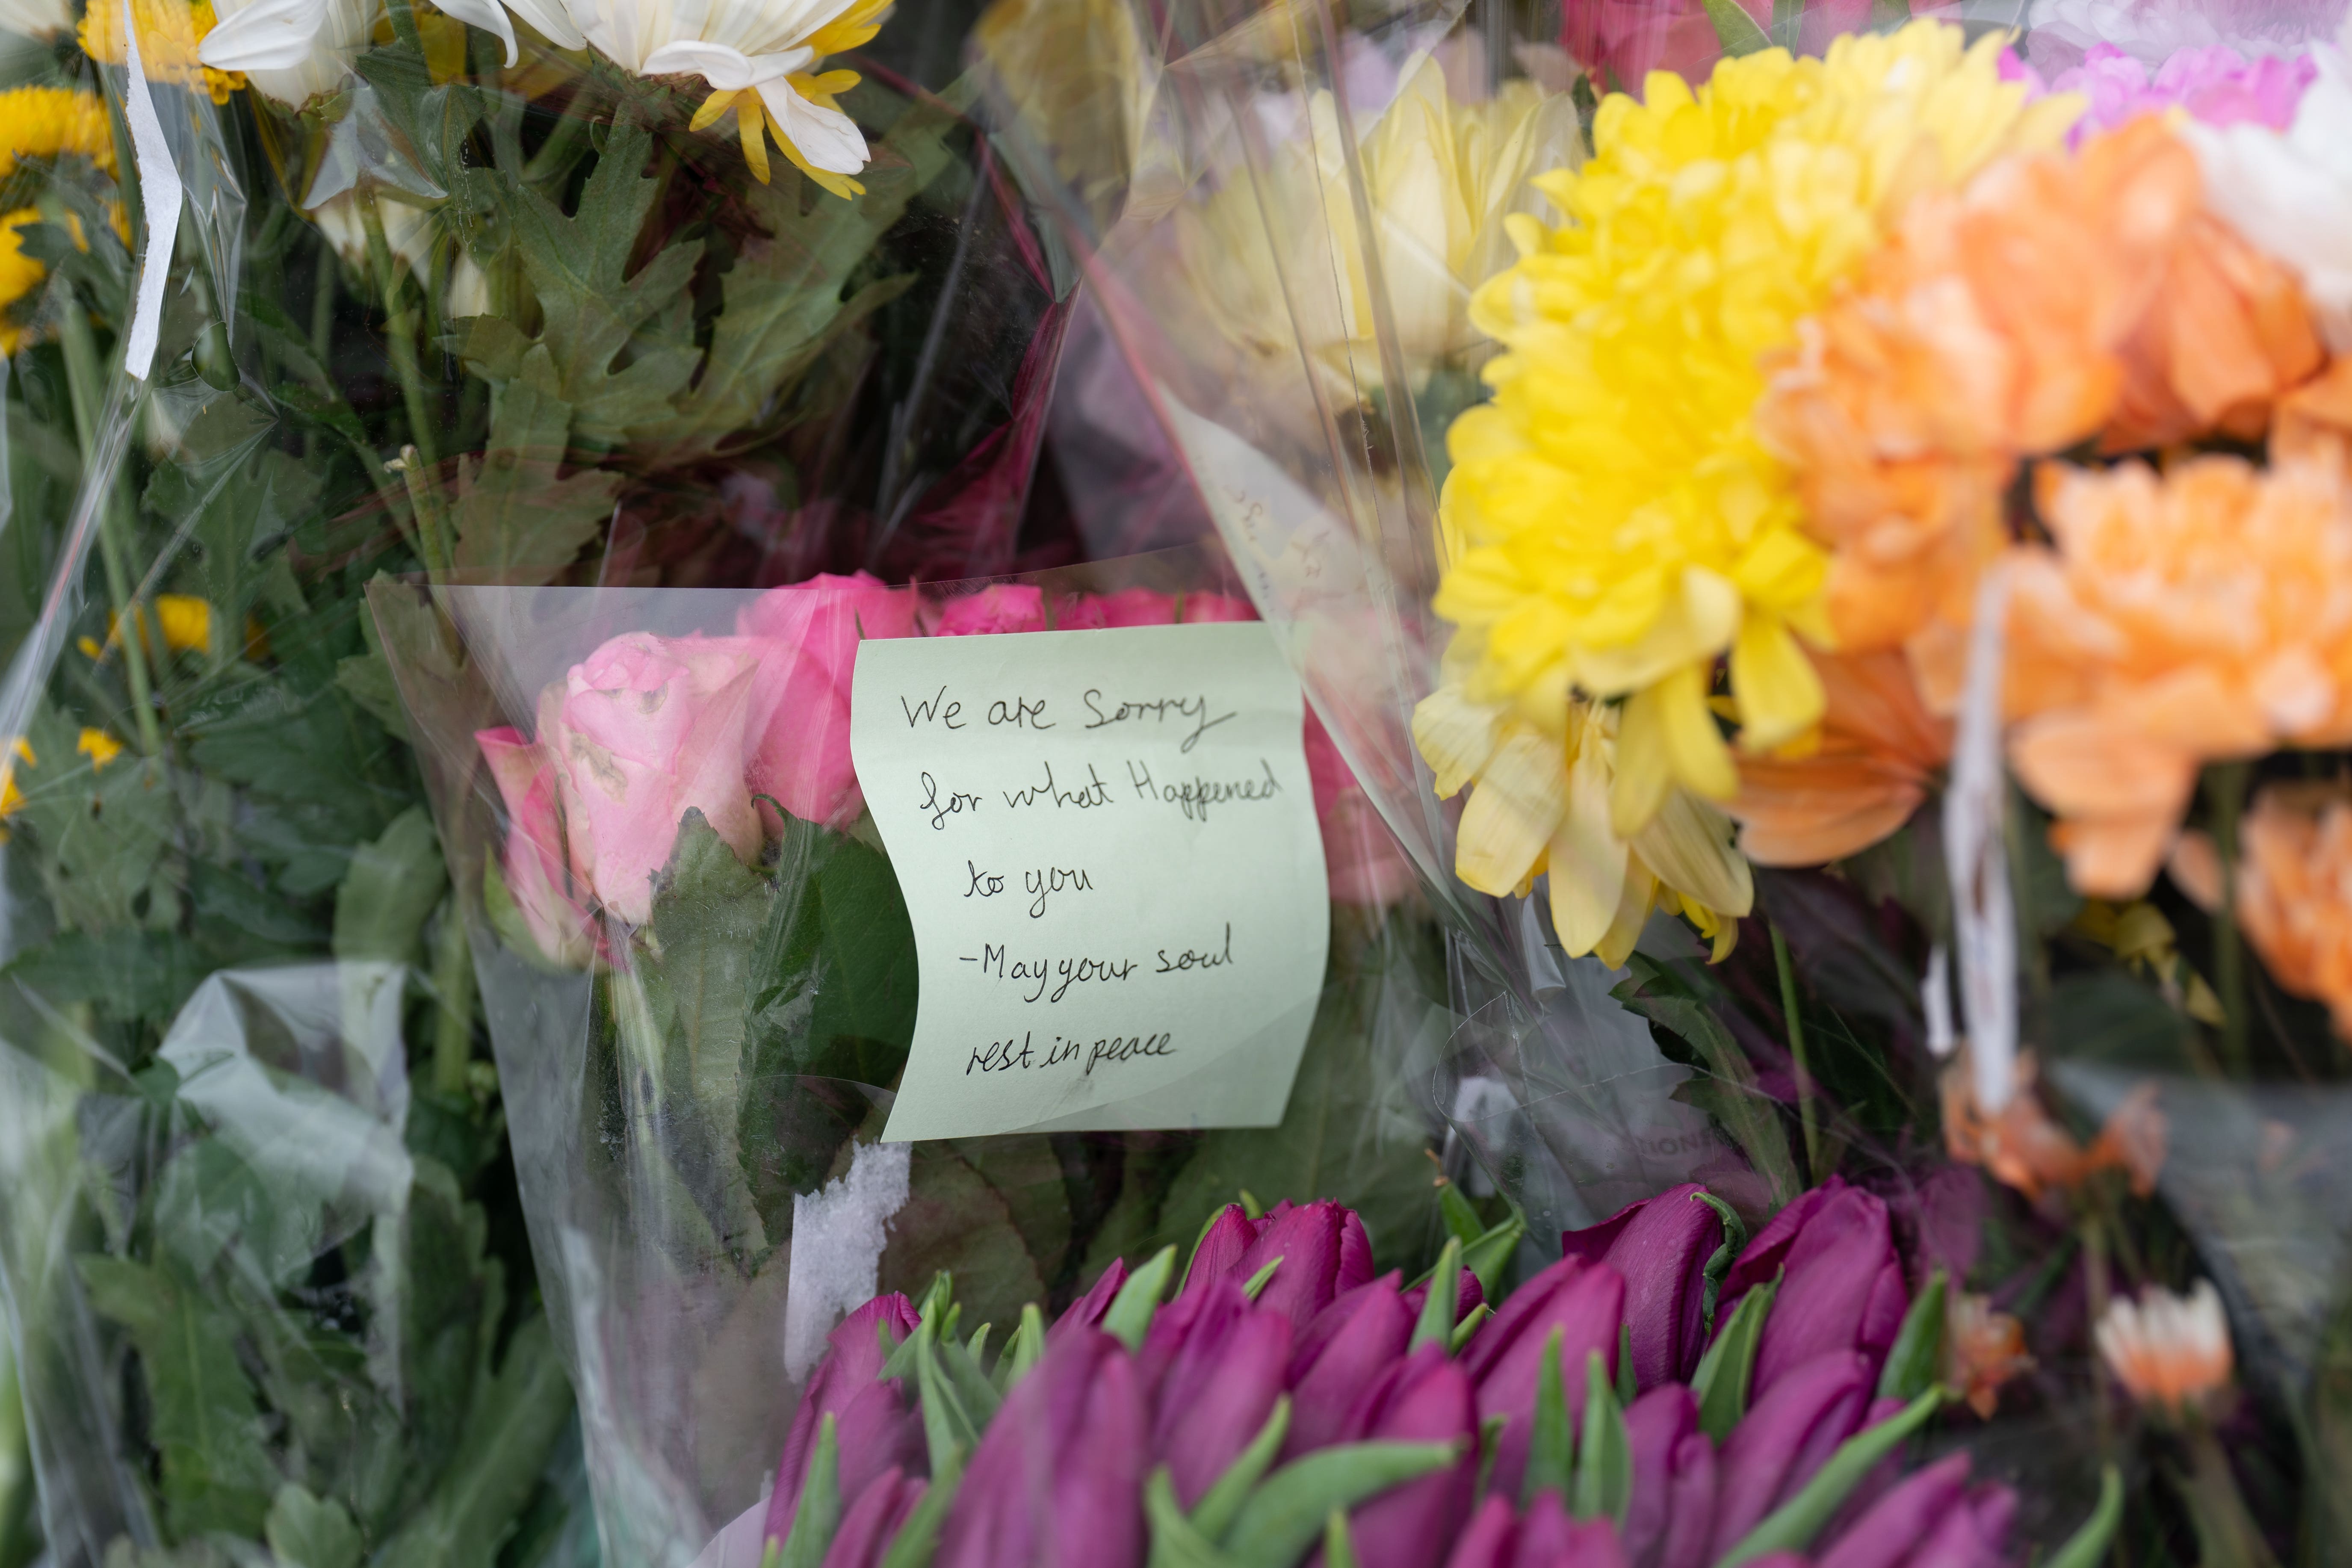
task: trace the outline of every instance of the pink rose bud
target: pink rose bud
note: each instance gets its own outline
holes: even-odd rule
[[[478,731],[475,736],[508,814],[508,836],[500,868],[507,888],[541,954],[553,963],[575,968],[585,963],[594,948],[593,925],[574,892],[557,801],[555,773],[550,754],[510,726]]]
[[[698,810],[719,837],[747,862],[757,855],[761,837],[745,779],[747,730],[759,663],[756,652],[739,639],[667,638],[637,632],[613,638],[569,672],[560,696],[542,703],[542,741],[554,754],[561,796],[570,824],[574,875],[583,873],[606,910],[635,924],[650,917],[655,877],[667,866],[685,813]]]

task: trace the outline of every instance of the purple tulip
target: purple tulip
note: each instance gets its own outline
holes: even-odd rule
[[[1548,1490],[1536,1498],[1521,1521],[1511,1568],[1625,1568],[1626,1555],[1613,1522],[1602,1518],[1581,1523],[1570,1520],[1558,1493]]]
[[[1182,1288],[1182,1294],[1191,1294],[1233,1273],[1258,1237],[1264,1226],[1264,1221],[1253,1221],[1239,1204],[1229,1204],[1215,1216],[1198,1240]]]
[[[1398,1277],[1393,1273],[1343,1294],[1317,1315],[1293,1352],[1288,1373],[1293,1397],[1292,1419],[1283,1453],[1287,1458],[1336,1442],[1352,1406],[1373,1379],[1404,1355],[1417,1316],[1396,1289]]]
[[[1476,1388],[1479,1419],[1501,1415],[1507,1421],[1498,1441],[1491,1485],[1507,1495],[1517,1496],[1526,1469],[1539,1377],[1548,1344],[1555,1330],[1563,1331],[1560,1359],[1564,1393],[1572,1421],[1581,1415],[1588,1353],[1598,1351],[1613,1376],[1625,1284],[1615,1268],[1570,1258],[1549,1267],[1513,1292],[1499,1313],[1469,1342],[1461,1363]]]
[[[1696,1184],[1687,1184],[1629,1206],[1598,1226],[1562,1236],[1564,1254],[1614,1268],[1627,1282],[1624,1315],[1637,1391],[1689,1377],[1705,1348],[1704,1302],[1706,1264],[1722,1244],[1724,1234],[1720,1215],[1696,1195],[1705,1190]]]
[[[1510,1502],[1498,1492],[1490,1492],[1477,1510],[1445,1563],[1445,1568],[1514,1568],[1512,1552],[1517,1541],[1517,1521]]]
[[[1671,1525],[1682,1524],[1675,1545],[1687,1555],[1703,1552],[1713,1501],[1714,1447],[1699,1430],[1697,1402],[1688,1387],[1668,1383],[1638,1397],[1625,1413],[1633,1481],[1624,1527],[1625,1552],[1633,1568],[1653,1568],[1667,1548]],[[1696,1525],[1685,1521],[1696,1513]]]
[[[1874,1376],[1892,1346],[1910,1301],[1902,1269],[1893,1244],[1887,1209],[1881,1200],[1834,1177],[1788,1205],[1753,1239],[1726,1276],[1718,1305],[1717,1324],[1725,1324],[1745,1291],[1781,1275],[1781,1286],[1763,1331],[1754,1368],[1750,1398],[1760,1398],[1791,1370],[1832,1351],[1859,1352],[1868,1359]]]
[[[1169,1466],[1179,1503],[1190,1510],[1263,1427],[1282,1391],[1291,1352],[1291,1325],[1281,1314],[1253,1308],[1236,1283],[1221,1280],[1201,1298],[1206,1304],[1156,1389],[1151,1447],[1155,1459]]]
[[[1130,1274],[1123,1260],[1115,1258],[1089,1289],[1068,1308],[1055,1322],[1050,1333],[1057,1337],[1066,1325],[1098,1328]]]
[[[2003,1547],[2016,1496],[2003,1486],[1969,1487],[1969,1459],[1965,1454],[1953,1456],[1913,1473],[1858,1516],[1820,1559],[1820,1568],[1996,1568],[2007,1561]]]
[[[927,1489],[925,1480],[908,1477],[895,1468],[884,1472],[855,1497],[844,1515],[838,1530],[823,1560],[822,1568],[876,1568],[909,1513]]]
[[[1142,1562],[1144,1532],[1140,1499],[1148,1468],[1146,1412],[1131,1361],[1118,1339],[1074,1324],[1051,1342],[1036,1366],[1012,1390],[974,1451],[945,1522],[934,1563],[940,1568],[1132,1568]]]
[[[1457,1464],[1386,1491],[1354,1510],[1350,1530],[1361,1568],[1421,1568],[1438,1560],[1471,1510],[1476,1477],[1476,1414],[1470,1381],[1444,1347],[1433,1344],[1391,1365],[1361,1394],[1337,1441],[1450,1442],[1458,1445],[1463,1457]]]
[[[895,1384],[876,1381],[887,1357],[877,1326],[887,1329],[894,1342],[915,1331],[919,1319],[905,1294],[895,1292],[877,1297],[858,1309],[828,1335],[829,1350],[812,1378],[790,1426],[764,1525],[767,1540],[781,1541],[788,1537],[824,1414],[835,1416],[839,1484],[844,1497],[856,1497],[876,1479],[895,1467],[911,1473],[925,1469],[927,1454],[919,1420]]]
[[[1229,1272],[1237,1283],[1248,1281],[1269,1263],[1282,1261],[1258,1299],[1260,1308],[1283,1312],[1303,1332],[1314,1317],[1341,1293],[1370,1281],[1372,1275],[1369,1240],[1357,1215],[1336,1203],[1325,1199],[1297,1208],[1283,1203],[1268,1213],[1257,1237]]]
[[[1718,1477],[1710,1560],[1721,1557],[1774,1509],[1789,1500],[1825,1464],[1839,1445],[1859,1429],[1868,1407],[1875,1372],[1867,1357],[1848,1349],[1826,1353],[1792,1369],[1758,1401],[1727,1436],[1718,1458]]]
[[[1454,1321],[1458,1325],[1485,1301],[1484,1292],[1476,1275],[1468,1268],[1459,1270],[1455,1298]],[[1427,1299],[1429,1286],[1425,1282],[1403,1292],[1402,1299],[1408,1310],[1417,1321]]]

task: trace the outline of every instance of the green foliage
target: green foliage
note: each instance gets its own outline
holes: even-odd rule
[[[1778,1279],[1752,1288],[1741,1297],[1728,1323],[1718,1331],[1693,1375],[1691,1386],[1699,1405],[1699,1426],[1712,1438],[1719,1443],[1745,1414],[1763,1327],[1780,1287]]]
[[[1758,1088],[1756,1074],[1729,1032],[1685,978],[1638,951],[1628,959],[1631,977],[1610,993],[1625,1006],[1671,1034],[1696,1055],[1704,1075],[1685,1083],[1678,1097],[1710,1113],[1767,1183],[1775,1208],[1789,1203],[1802,1188],[1777,1108]]]

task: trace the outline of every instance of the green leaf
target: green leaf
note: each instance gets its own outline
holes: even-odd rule
[[[1906,1312],[1881,1374],[1876,1397],[1909,1403],[1937,1384],[1943,1366],[1947,1320],[1948,1275],[1939,1268]]]
[[[354,847],[349,869],[337,890],[332,950],[339,961],[373,960],[394,963],[415,963],[423,927],[441,898],[447,879],[439,840],[428,811],[419,805],[401,813],[377,838]]]
[[[1626,1418],[1600,1352],[1588,1352],[1585,1411],[1570,1502],[1571,1513],[1581,1521],[1607,1516],[1622,1529],[1630,1502],[1633,1465]]]
[[[1359,1568],[1359,1562],[1348,1527],[1344,1511],[1335,1508],[1328,1516],[1325,1534],[1324,1568]]]
[[[843,1507],[839,1480],[839,1449],[836,1417],[831,1411],[823,1414],[815,1448],[803,1481],[791,1531],[779,1556],[778,1568],[822,1568],[824,1556],[839,1527]]]
[[[1189,1520],[1204,1538],[1213,1541],[1223,1538],[1244,1503],[1279,1454],[1289,1426],[1293,1405],[1288,1394],[1278,1395],[1276,1405],[1257,1434],[1196,1502]]]
[[[1631,1405],[1636,1396],[1637,1389],[1633,1369],[1629,1324],[1621,1321],[1615,1384],[1616,1396],[1621,1406]]]
[[[24,984],[54,1006],[93,1002],[106,1016],[166,1025],[212,966],[192,942],[175,931],[117,929],[95,934],[74,931],[61,931],[46,944],[22,952],[0,973]]]
[[[940,1344],[935,1328],[927,1321],[914,1336],[916,1370],[922,1422],[933,1470],[937,1471],[956,1454],[968,1452],[977,1444],[982,1424],[966,1409],[940,1363]]]
[[[591,467],[558,477],[566,459],[572,409],[555,391],[555,372],[546,345],[532,346],[498,397],[486,447],[480,458],[460,458],[457,480],[455,565],[471,579],[522,587],[553,581],[612,518],[621,476]]]
[[[549,354],[542,388],[572,410],[572,425],[583,442],[615,447],[636,426],[657,426],[669,417],[671,398],[685,388],[700,357],[692,342],[690,284],[704,247],[698,239],[664,245],[634,274],[627,269],[647,215],[662,192],[663,181],[644,174],[651,145],[650,134],[625,110],[614,120],[572,216],[538,189],[522,187],[513,208],[517,247],[544,318],[537,345]],[[626,368],[613,368],[625,349],[632,357]]]
[[[1449,1234],[1465,1247],[1484,1235],[1487,1227],[1466,1198],[1454,1183],[1447,1181],[1438,1188],[1441,1217]]]
[[[1502,1278],[1526,1233],[1526,1221],[1516,1213],[1465,1247],[1463,1265],[1478,1277],[1486,1300],[1499,1299]]]
[[[1529,1447],[1521,1490],[1521,1505],[1528,1505],[1542,1491],[1558,1492],[1564,1500],[1570,1495],[1575,1436],[1566,1407],[1562,1358],[1564,1329],[1555,1327],[1549,1337],[1539,1370]]]
[[[1187,1519],[1175,1496],[1169,1470],[1164,1466],[1155,1469],[1146,1483],[1144,1502],[1150,1540],[1147,1568],[1232,1568],[1232,1561],[1194,1522]]]
[[[1174,1268],[1175,1248],[1171,1246],[1163,1248],[1124,1282],[1103,1319],[1103,1329],[1123,1342],[1130,1352],[1139,1352]]]
[[[1684,980],[1673,971],[1637,952],[1627,962],[1631,978],[1613,988],[1610,995],[1685,1042],[1697,1056],[1706,1076],[1685,1083],[1679,1097],[1713,1115],[1766,1182],[1775,1207],[1784,1206],[1802,1191],[1777,1105],[1761,1092],[1755,1071],[1727,1028]],[[1733,0],[1721,0],[1736,11]]]
[[[1944,1391],[1938,1387],[1922,1394],[1901,1412],[1846,1440],[1795,1497],[1768,1516],[1717,1562],[1715,1568],[1734,1568],[1752,1559],[1780,1551],[1803,1552],[1858,1484],[1930,1418],[1944,1399]]]
[[[1751,1289],[1741,1298],[1729,1321],[1708,1348],[1692,1379],[1692,1391],[1699,1402],[1699,1427],[1719,1444],[1745,1414],[1763,1326],[1780,1286],[1778,1277],[1772,1282]]]
[[[1706,0],[1706,8],[1726,56],[1739,57],[1761,51],[1773,46],[1770,37],[1736,0]]]
[[[1747,1229],[1744,1220],[1729,1204],[1705,1189],[1692,1194],[1692,1200],[1703,1202],[1716,1211],[1723,1227],[1723,1240],[1703,1268],[1704,1286],[1703,1309],[1706,1322],[1711,1331],[1723,1279],[1747,1242]]]
[[[493,1568],[506,1535],[540,1482],[550,1451],[575,1414],[573,1395],[543,1317],[534,1316],[517,1331],[494,1377],[479,1379],[460,1441],[442,1470],[441,1480],[425,1504],[372,1559],[369,1568]]]
[[[236,1351],[235,1321],[195,1283],[167,1264],[150,1267],[125,1259],[89,1255],[79,1262],[92,1310],[124,1327],[138,1352],[148,1399],[150,1439],[160,1459],[162,1497],[172,1533],[183,1538],[215,1530],[249,1537],[260,1534],[280,1481],[268,1450],[255,1391]]]
[[[951,1455],[946,1467],[935,1468],[928,1489],[908,1515],[883,1557],[879,1568],[927,1568],[936,1552],[943,1522],[958,1491],[962,1473],[963,1455]]]
[[[264,1537],[281,1568],[358,1568],[363,1551],[360,1531],[348,1512],[337,1500],[317,1499],[300,1486],[290,1482],[279,1489],[264,1524]]]
[[[1312,1453],[1274,1473],[1250,1498],[1222,1541],[1240,1568],[1291,1568],[1319,1535],[1331,1510],[1349,1508],[1391,1488],[1448,1467],[1460,1458],[1453,1445],[1393,1442],[1373,1442],[1334,1447]]]
[[[1462,1243],[1458,1237],[1448,1237],[1427,1289],[1423,1305],[1408,1346],[1409,1352],[1416,1352],[1427,1343],[1450,1345],[1457,1303]]]
[[[2095,1568],[2105,1561],[2122,1518],[2124,1490],[2117,1467],[2111,1464],[2103,1467],[2099,1498],[2091,1517],[2042,1564],[2042,1568]]]
[[[1024,1304],[1018,1327],[1000,1357],[993,1373],[1000,1394],[1009,1392],[1042,1358],[1045,1331],[1041,1311],[1034,1302]]]
[[[1242,1289],[1246,1299],[1255,1302],[1276,1277],[1284,1259],[1277,1256],[1262,1267],[1244,1282]]]
[[[1495,1315],[1491,1307],[1482,1301],[1454,1330],[1449,1340],[1450,1353],[1457,1355],[1485,1322]]]

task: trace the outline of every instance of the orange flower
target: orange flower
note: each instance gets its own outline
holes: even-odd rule
[[[1808,649],[1825,694],[1827,707],[1811,749],[1740,757],[1740,793],[1727,809],[1742,825],[1738,847],[1755,863],[1778,866],[1816,865],[1854,854],[1901,828],[1924,800],[1930,779],[1949,757],[1951,725],[1929,714],[1922,705],[1907,663],[1899,652],[1885,651],[1832,656]]]
[[[2144,890],[2169,849],[2204,762],[2264,753],[2282,743],[2336,744],[2352,736],[2352,487],[2343,474],[2309,462],[2263,470],[2233,457],[2200,457],[2161,475],[2136,461],[2097,473],[2050,465],[2039,475],[2039,508],[2056,545],[2017,551],[2010,633],[2011,762],[2028,791],[2062,818],[2053,834],[2077,891],[2127,900]]]
[[[2241,928],[2275,980],[2285,989],[2326,1004],[2339,1035],[2352,1040],[2352,787],[2327,784],[2293,784],[2266,786],[2242,821],[2234,910]],[[2220,868],[2210,840],[2200,835],[2185,839],[2171,862],[2174,879],[2191,898],[2210,909],[2220,906]]]
[[[1924,196],[1846,293],[1802,327],[1799,348],[1780,362],[1757,415],[1759,431],[1795,470],[1813,532],[1836,550],[1828,586],[1830,616],[1843,647],[1900,647],[1936,621],[1964,626],[1978,574],[2006,542],[2000,507],[2019,457],[2063,449],[2101,429],[2127,381],[2123,352],[2161,287],[2174,248],[2199,209],[2200,180],[2194,157],[2155,119],[2143,119],[2085,144],[2079,155],[2013,162],[1991,167],[1962,194]]]
[[[2117,1107],[2087,1149],[2048,1115],[2032,1091],[2035,1066],[2030,1051],[2018,1057],[2018,1090],[2000,1112],[1988,1117],[1975,1100],[1965,1059],[1947,1068],[1940,1082],[1947,1150],[1955,1160],[1984,1169],[2033,1202],[2050,1189],[2074,1189],[2102,1171],[2124,1171],[2136,1195],[2151,1194],[2167,1155],[2168,1128],[2152,1083],[2135,1089]]]
[[[2101,439],[2104,451],[2119,452],[2159,447],[2217,431],[2248,442],[2262,438],[2281,395],[2315,374],[2325,356],[2308,306],[2294,275],[2210,216],[2200,214],[2184,226],[2151,307],[2122,350],[2127,375],[2114,416]]]
[[[2021,1324],[2016,1317],[1992,1310],[1988,1297],[1962,1292],[1952,1295],[1948,1311],[1948,1380],[1980,1418],[1989,1419],[1995,1414],[2000,1386],[2036,1364],[2026,1352]]]
[[[2234,1363],[2226,1319],[2211,1282],[2200,1279],[2187,1297],[2176,1296],[2160,1286],[2148,1286],[2138,1302],[2121,1297],[2112,1301],[2095,1327],[2095,1339],[2111,1371],[2137,1403],[2172,1415],[2206,1404],[2229,1386]]]
[[[2337,357],[2321,374],[2284,396],[2277,405],[2270,448],[2273,462],[2319,461],[2341,470],[2352,470],[2352,357]]]

